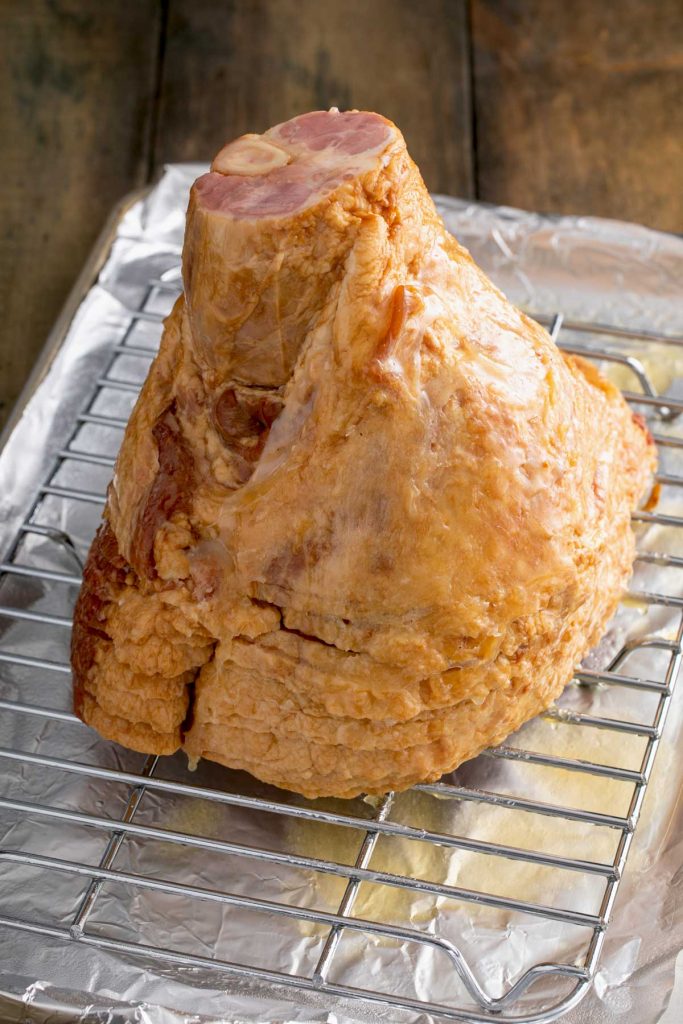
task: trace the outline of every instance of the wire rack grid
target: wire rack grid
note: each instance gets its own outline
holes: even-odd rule
[[[29,903],[26,913],[0,915],[1,927],[91,947],[97,952],[251,978],[256,981],[455,1020],[480,1021],[550,1021],[563,1013],[586,993],[596,969],[672,697],[683,648],[683,599],[675,593],[637,590],[628,599],[675,615],[676,629],[625,641],[602,669],[580,669],[571,686],[603,689],[617,696],[644,693],[653,699],[648,721],[553,708],[544,718],[579,729],[591,739],[603,730],[643,744],[636,767],[502,745],[479,760],[519,762],[530,771],[558,770],[565,778],[577,773],[625,784],[629,794],[623,814],[535,799],[533,785],[512,795],[453,779],[414,788],[420,798],[486,808],[608,831],[615,837],[614,856],[606,861],[566,855],[413,824],[397,811],[397,798],[389,792],[375,807],[296,800],[272,790],[263,796],[231,786],[198,785],[191,777],[163,778],[162,759],[151,757],[132,767],[78,757],[78,750],[64,749],[61,756],[42,750],[39,735],[44,723],[86,731],[69,710],[16,690],[0,699],[2,713],[35,723],[38,736],[32,750],[10,745],[0,750],[2,764],[116,785],[123,794],[116,811],[57,803],[43,796],[0,797],[4,814],[50,825],[52,836],[71,826],[97,834],[104,846],[95,861],[54,855],[31,844],[0,844],[0,889],[4,869],[18,865],[50,876],[55,900],[63,903],[59,925]],[[0,624],[26,623],[23,644],[0,645],[0,664],[36,672],[68,695],[69,663],[39,656],[43,631],[69,631],[70,615],[45,610],[45,602],[30,602],[18,584],[38,586],[42,597],[58,587],[76,595],[84,546],[43,514],[47,502],[89,508],[94,529],[126,417],[105,412],[109,395],[125,392],[133,402],[154,353],[164,314],[180,288],[179,268],[170,265],[164,274],[149,281],[139,308],[127,310],[127,326],[113,346],[106,371],[93,381],[67,444],[59,450],[1,565]],[[89,928],[106,886],[164,895],[194,908],[214,904],[318,929],[320,940],[308,969],[271,969],[267,965],[119,937],[115,928]],[[575,927],[584,937],[581,955],[534,963],[497,997],[486,992],[475,965],[456,940],[411,923],[358,916],[359,896],[364,884],[399,892],[412,901],[427,898]],[[475,889],[383,867],[377,844],[395,841],[415,842],[439,848],[447,856],[463,851],[484,858],[498,871],[511,864],[590,877],[599,884],[597,904],[590,912],[490,889]],[[119,856],[131,841],[141,847],[160,843],[205,855],[235,856],[271,869],[284,866],[331,878],[342,888],[336,909],[308,907],[231,888],[229,873],[224,886],[209,887],[152,875]],[[152,825],[139,818],[140,807],[150,795],[162,809],[166,800],[178,798],[258,812],[269,820],[345,830],[358,842],[348,860],[247,844],[200,829]],[[677,454],[683,443],[671,430],[683,402],[657,393],[645,364],[618,346],[683,345],[683,340],[584,323],[563,323],[561,314],[541,315],[560,347],[620,368],[634,379],[635,390],[625,392],[628,402],[647,411],[660,452]],[[379,984],[347,980],[335,966],[344,938],[354,933],[365,942],[396,944],[440,957],[450,997],[384,991]],[[629,659],[643,651],[656,652],[664,659],[656,679],[628,672]],[[644,548],[638,561],[671,570],[683,568],[683,556]],[[26,542],[34,537],[57,551],[60,570],[35,563]],[[639,523],[680,528],[683,518],[663,511],[641,511],[633,517]],[[658,483],[675,494],[683,484],[683,477],[662,470]],[[82,485],[63,483],[70,466]]]

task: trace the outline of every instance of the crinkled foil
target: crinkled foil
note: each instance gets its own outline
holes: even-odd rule
[[[106,387],[90,405],[99,376],[140,382],[148,365],[142,357],[119,355],[110,367],[113,346],[124,343],[153,350],[162,329],[152,314],[169,311],[173,290],[149,291],[150,278],[176,285],[188,189],[201,166],[169,166],[160,184],[124,214],[99,281],[84,297],[65,339],[0,456],[0,557],[5,558],[42,484],[103,492],[111,469],[67,460],[53,475],[56,454],[66,446],[115,455],[121,432],[86,421],[72,440],[73,423],[82,412],[126,417],[135,395]],[[70,941],[0,925],[0,1016],[7,1021],[136,1021],[152,1024],[209,1021],[356,1021],[425,1022],[434,1018],[367,1002],[331,1000],[326,996]],[[682,335],[683,240],[634,225],[588,218],[554,218],[441,197],[437,201],[449,227],[508,296],[533,313]],[[677,750],[683,733],[683,692],[674,700],[592,991],[562,1019],[571,1024],[669,1024],[680,1019],[683,985],[683,910],[678,895],[682,883],[683,811],[678,798],[683,770]],[[318,924],[106,882],[85,925],[85,933],[279,970],[311,974],[328,932]],[[363,882],[353,915],[408,926],[448,938],[459,947],[485,991],[497,997],[533,963],[583,956],[587,934],[537,918]],[[49,928],[69,928],[87,889],[89,879],[3,861],[2,851],[19,850],[98,865],[111,833],[68,821],[0,808],[0,913]],[[345,882],[310,870],[127,835],[116,856],[115,869],[336,913]],[[391,837],[381,837],[370,864],[374,868],[590,912],[598,909],[604,879]],[[363,832],[147,790],[133,819],[140,824],[353,864]],[[619,832],[413,792],[398,796],[390,819],[428,829],[610,863]],[[475,1008],[441,951],[346,930],[333,961],[331,981]],[[454,773],[460,783],[615,814],[625,814],[627,789],[621,782],[482,757]],[[124,813],[131,786],[0,758],[0,797],[117,819]],[[145,760],[74,723],[3,711],[0,721],[0,747],[137,772]],[[23,533],[15,557],[20,562],[64,573],[76,573],[99,519],[100,506],[47,493],[40,500],[33,518],[69,535],[75,550],[49,537]],[[541,718],[525,726],[513,741],[519,746],[637,769],[645,740]],[[602,667],[628,638],[673,635],[679,610],[627,600],[589,664]],[[69,675],[0,661],[0,698],[69,710]],[[572,686],[559,702],[565,708],[636,721],[652,718],[656,698],[647,692]],[[68,629],[0,617],[1,649],[61,662],[68,660]],[[0,603],[67,617],[73,605],[75,587],[6,575],[1,582]],[[161,760],[158,776],[306,805],[244,776],[205,763],[191,776],[182,756]],[[683,369],[683,347],[630,345],[612,337],[609,347],[639,357],[658,391],[676,396]],[[634,586],[682,595],[682,572],[639,564]],[[662,651],[639,650],[622,670],[636,676],[662,678]],[[675,529],[639,527],[641,549],[677,552]],[[318,806],[369,819],[374,808],[362,801],[318,801]],[[516,1009],[531,1014],[546,1001],[532,987]],[[621,386],[637,391],[628,365],[607,367]],[[662,468],[681,474],[677,450],[669,449]],[[595,345],[595,338],[567,330],[566,342]],[[667,495],[662,508],[680,516],[683,506]],[[130,312],[142,305],[150,316],[131,325]],[[675,419],[658,422],[659,433],[677,433]]]

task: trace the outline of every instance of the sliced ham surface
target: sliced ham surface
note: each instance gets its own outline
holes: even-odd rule
[[[195,186],[205,209],[217,211],[236,218],[258,219],[290,215],[323,200],[331,191],[370,169],[379,156],[397,137],[395,128],[383,118],[373,113],[340,113],[336,110],[309,113],[272,129],[261,136],[246,135],[226,145],[215,157],[210,173],[200,178]]]

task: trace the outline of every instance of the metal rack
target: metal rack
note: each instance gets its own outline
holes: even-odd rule
[[[618,838],[610,863],[567,856],[418,827],[392,818],[396,797],[388,793],[369,817],[305,802],[295,803],[158,777],[160,759],[151,756],[135,772],[58,755],[0,748],[0,762],[127,786],[128,796],[121,814],[113,817],[30,799],[0,798],[0,809],[56,825],[78,825],[107,838],[105,849],[97,864],[14,848],[0,848],[0,865],[18,865],[53,873],[56,898],[65,877],[86,879],[86,891],[68,911],[68,925],[2,914],[0,926],[146,960],[244,976],[275,984],[466,1021],[550,1021],[581,1000],[594,975],[671,701],[682,654],[683,600],[677,593],[633,591],[632,600],[679,610],[675,635],[652,635],[624,644],[604,670],[579,670],[573,683],[651,693],[657,702],[648,722],[550,709],[547,717],[587,730],[608,730],[644,740],[644,753],[637,769],[502,745],[483,756],[521,762],[540,771],[548,767],[623,782],[632,788],[627,813],[618,814],[538,801],[522,793],[511,795],[448,781],[415,787],[418,793],[450,801],[472,803],[612,830]],[[114,451],[83,446],[78,438],[85,424],[122,432],[126,418],[97,411],[99,398],[107,392],[137,393],[155,350],[134,340],[140,323],[161,325],[164,307],[180,288],[177,270],[160,278],[151,279],[139,308],[128,310],[128,326],[112,349],[106,370],[93,383],[68,443],[58,451],[0,569],[1,580],[34,579],[45,589],[58,586],[75,589],[80,584],[79,553],[71,536],[40,516],[46,499],[100,506],[105,496],[98,486],[69,486],[60,481],[60,473],[71,464],[108,470],[114,463]],[[128,942],[88,927],[104,886],[110,884],[161,893],[170,898],[221,904],[311,924],[327,930],[314,966],[308,973],[289,973],[254,964],[232,962],[158,945]],[[473,907],[487,907],[545,919],[587,931],[581,963],[561,961],[534,964],[497,999],[484,992],[473,966],[454,942],[423,929],[353,916],[361,886],[366,883],[401,890],[415,897],[426,895]],[[340,880],[345,887],[336,912],[302,907],[229,890],[191,885],[122,869],[116,862],[123,845],[131,839],[244,857],[271,865],[288,865]],[[590,912],[428,880],[372,866],[378,841],[399,838],[494,858],[497,866],[515,862],[596,877],[604,883],[598,905]],[[237,841],[140,823],[136,818],[147,793],[159,800],[177,796],[358,832],[360,840],[354,863],[245,845]],[[391,993],[334,980],[333,966],[343,937],[349,933],[436,950],[452,973],[452,1000],[447,1002]],[[655,423],[668,424],[683,410],[683,401],[657,394],[644,364],[608,343],[683,344],[683,340],[636,333],[605,325],[563,322],[561,315],[542,316],[558,343],[569,351],[625,367],[642,391],[625,391],[629,403],[647,410]],[[0,620],[35,624],[34,638],[43,629],[69,630],[71,617],[35,608],[4,595]],[[0,648],[0,662],[48,672],[65,694],[70,685],[68,664],[36,656],[33,643],[20,650]],[[73,571],[44,568],[22,561],[21,539],[37,534],[72,561]],[[2,713],[64,723],[84,729],[70,712],[18,697],[0,699]],[[662,651],[667,663],[660,678],[639,678],[624,669],[633,653],[647,649]],[[683,567],[683,557],[649,550],[640,552],[638,560],[668,569]],[[683,519],[665,512],[642,511],[633,516],[639,522],[681,528]],[[661,451],[683,449],[683,438],[655,426],[654,434]],[[538,982],[545,983],[542,1005],[533,1006],[520,1000]],[[658,478],[663,488],[679,489],[683,476],[663,471]],[[592,336],[590,347],[565,337],[578,332]],[[125,376],[119,368],[122,357],[138,371]]]

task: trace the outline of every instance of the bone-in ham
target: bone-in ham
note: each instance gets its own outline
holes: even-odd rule
[[[310,113],[227,144],[191,191],[183,256],[184,293],[166,322],[161,346],[126,430],[101,526],[89,556],[75,617],[72,652],[76,712],[105,737],[142,752],[209,758],[310,797],[378,793],[437,778],[505,736],[557,699],[581,659],[604,631],[630,574],[635,548],[629,517],[649,486],[656,456],[648,430],[590,364],[562,354],[540,326],[511,305],[445,230],[397,127],[377,114],[333,110]]]

